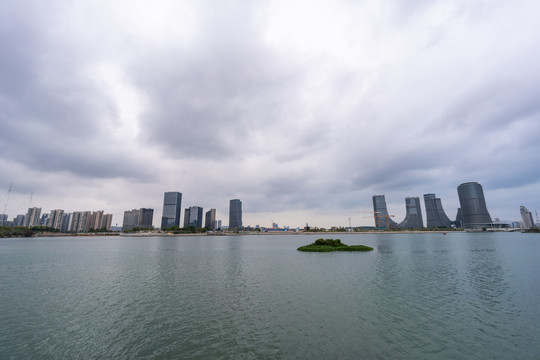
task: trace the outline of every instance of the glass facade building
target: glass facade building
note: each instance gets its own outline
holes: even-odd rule
[[[234,200],[230,200],[229,215],[229,228],[232,229],[242,227],[242,204],[240,200],[238,199],[232,199]]]
[[[374,195],[372,199],[373,201],[374,216],[375,222],[375,226],[381,228],[397,228],[398,224],[391,219],[386,207],[385,195]]]
[[[492,227],[492,220],[487,209],[483,189],[479,183],[473,182],[460,184],[457,189],[460,203],[461,214],[463,221],[463,228],[470,229],[475,229],[487,227]]]
[[[525,206],[520,206],[520,212],[522,220],[522,227],[529,228],[535,226],[533,219],[532,214]]]
[[[400,228],[423,228],[423,219],[422,215],[420,202],[419,197],[408,197],[405,199],[406,207],[406,217],[399,225]]]
[[[182,193],[178,192],[165,192],[164,195],[163,213],[161,223],[161,228],[164,229],[170,228],[174,226],[180,226],[181,205],[182,197]]]
[[[205,227],[210,230],[214,230],[215,229],[216,221],[215,222],[216,214],[216,209],[210,209],[205,215]]]
[[[434,227],[443,228],[447,228],[451,227],[451,221],[445,213],[442,206],[441,199],[436,197],[435,194],[424,194],[424,199],[426,215],[426,224],[427,228],[436,228]]]
[[[185,210],[184,227],[189,227],[202,228],[203,208],[201,207],[195,206],[191,206],[193,207],[187,208]]]

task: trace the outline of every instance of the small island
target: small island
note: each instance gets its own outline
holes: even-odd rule
[[[306,252],[322,252],[345,251],[370,251],[374,249],[370,247],[362,245],[347,245],[342,243],[340,239],[325,239],[319,238],[312,244],[300,247],[296,250]]]

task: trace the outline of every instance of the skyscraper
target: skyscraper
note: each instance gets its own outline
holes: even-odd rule
[[[408,197],[405,199],[406,205],[406,217],[399,225],[400,228],[423,228],[423,221],[420,202],[419,197]]]
[[[141,208],[140,210],[139,227],[148,228],[152,228],[153,226],[153,214],[154,210],[149,208]]]
[[[163,212],[161,224],[162,229],[170,228],[173,226],[179,226],[180,224],[181,207],[182,193],[178,192],[164,192],[164,199]]]
[[[435,194],[424,194],[425,209],[426,213],[427,228],[433,228],[437,227],[442,228],[446,228],[451,226],[451,222],[445,213],[442,206],[441,199],[436,197]]]
[[[523,227],[528,228],[532,227],[535,225],[533,220],[532,213],[524,206],[520,206],[520,212],[522,220],[523,226]]]
[[[188,226],[198,228],[202,228],[203,216],[203,208],[198,206],[193,206],[189,208],[189,214],[188,218],[189,218],[188,222]]]
[[[23,225],[30,227],[39,225],[40,218],[41,214],[41,208],[33,207],[34,208],[29,208],[25,218],[25,224]]]
[[[385,199],[385,195],[373,195],[373,206],[374,212],[375,226],[381,228],[397,228],[397,223],[393,221],[388,213],[386,204]]]
[[[184,215],[184,223],[183,227],[186,228],[190,226],[189,224],[190,212],[190,208],[185,208]]]
[[[231,201],[230,199],[229,216],[229,228],[232,229],[242,227],[242,202],[238,199],[232,199]]]
[[[492,225],[492,220],[488,211],[486,204],[482,187],[478,182],[469,182],[459,185],[457,189],[460,203],[460,207],[463,219],[463,227],[469,229],[475,229],[489,227]]]
[[[205,215],[205,227],[210,230],[214,230],[216,221],[215,222],[216,214],[216,209],[210,209]]]
[[[153,220],[153,209],[147,208],[142,208],[140,209],[135,209],[124,212],[123,230],[130,230],[136,227],[147,228],[152,228]]]
[[[52,227],[56,229],[61,229],[64,210],[60,209],[55,209],[57,210],[52,210],[49,217],[49,221],[48,226]]]

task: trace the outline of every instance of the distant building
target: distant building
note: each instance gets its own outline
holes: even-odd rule
[[[70,221],[72,214],[64,213],[63,212],[61,224],[60,228],[61,232],[68,232],[69,230],[70,225]]]
[[[93,226],[92,217],[92,213],[89,211],[76,211],[72,213],[71,225],[69,231],[74,232],[86,232],[90,230]]]
[[[189,212],[188,227],[191,227],[202,228],[203,220],[203,207],[193,206],[189,208]]]
[[[153,214],[154,210],[149,208],[142,208],[140,209],[141,213],[139,223],[139,227],[148,228],[152,228],[153,226]]]
[[[522,223],[524,228],[529,228],[535,226],[533,219],[532,214],[525,206],[520,206],[520,212],[522,220]]]
[[[185,228],[189,227],[190,209],[191,208],[185,208],[184,215],[184,222],[183,227]]]
[[[470,229],[490,227],[492,226],[492,220],[487,208],[482,187],[478,182],[469,182],[459,185],[457,189],[460,203],[460,207],[463,219],[463,228]]]
[[[143,228],[152,228],[153,220],[153,209],[147,208],[141,208],[139,209],[135,209],[124,212],[123,230],[130,230],[136,227]]]
[[[6,214],[0,214],[0,226],[5,226],[6,222],[7,224],[8,219],[8,215]]]
[[[435,194],[423,194],[424,198],[426,217],[426,224],[427,228],[448,228],[451,226],[451,222],[445,213],[442,206],[441,199],[436,197]]]
[[[178,192],[164,192],[164,198],[163,213],[161,223],[161,229],[165,229],[180,225],[181,205],[182,193]]]
[[[105,228],[105,229],[110,231],[111,230],[112,218],[113,215],[111,214],[106,214],[103,216],[103,220],[102,227],[100,228]]]
[[[216,221],[215,222],[216,214],[216,209],[211,209],[205,213],[205,227],[210,230],[212,230],[216,229],[215,225]]]
[[[423,221],[420,202],[419,197],[408,197],[405,199],[406,205],[406,216],[404,220],[398,225],[401,228],[423,228]]]
[[[49,226],[49,215],[51,214],[43,214],[40,219],[39,224],[41,226]]]
[[[129,210],[124,212],[123,226],[122,229],[125,230],[131,230],[136,227],[138,226],[140,214],[140,210],[136,209],[132,209],[134,210]]]
[[[222,227],[222,220],[216,220],[215,225],[215,229],[221,229]]]
[[[232,229],[242,227],[242,202],[238,199],[232,199],[231,201],[230,199],[229,216],[229,228]]]
[[[382,228],[397,228],[398,224],[391,219],[386,206],[385,195],[373,195],[372,199],[373,201],[374,217],[375,223],[375,227]]]
[[[61,229],[64,210],[60,209],[55,209],[57,210],[52,210],[49,216],[48,225],[49,226],[55,229],[61,230],[59,229]]]
[[[26,216],[21,214],[16,216],[13,222],[14,222],[14,226],[24,226],[25,217]]]
[[[39,223],[41,215],[41,208],[33,207],[34,208],[29,208],[27,213],[25,217],[25,222],[24,226],[30,227],[39,225]]]

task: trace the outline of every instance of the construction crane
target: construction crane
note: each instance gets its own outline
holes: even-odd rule
[[[6,204],[4,206],[4,210],[3,215],[1,220],[0,218],[0,225],[4,225],[4,216],[7,216],[7,205],[9,201],[9,195],[11,195],[11,189],[13,185],[14,184],[9,184],[9,188],[8,193],[6,197]]]
[[[389,219],[390,217],[394,217],[394,215],[388,214],[385,214],[381,215],[374,215],[375,218],[385,218],[386,220],[386,228],[389,229],[390,229],[389,223]],[[376,219],[376,225],[378,221]],[[375,213],[379,213],[381,212],[377,212]]]
[[[375,219],[375,225],[378,225],[379,221],[376,219],[381,218],[387,219],[386,220],[386,228],[388,229],[390,228],[389,223],[389,219],[390,217],[394,217],[394,215],[388,214],[376,215],[382,213],[378,211],[355,211],[353,212],[362,213],[368,213],[373,214],[373,216]]]

